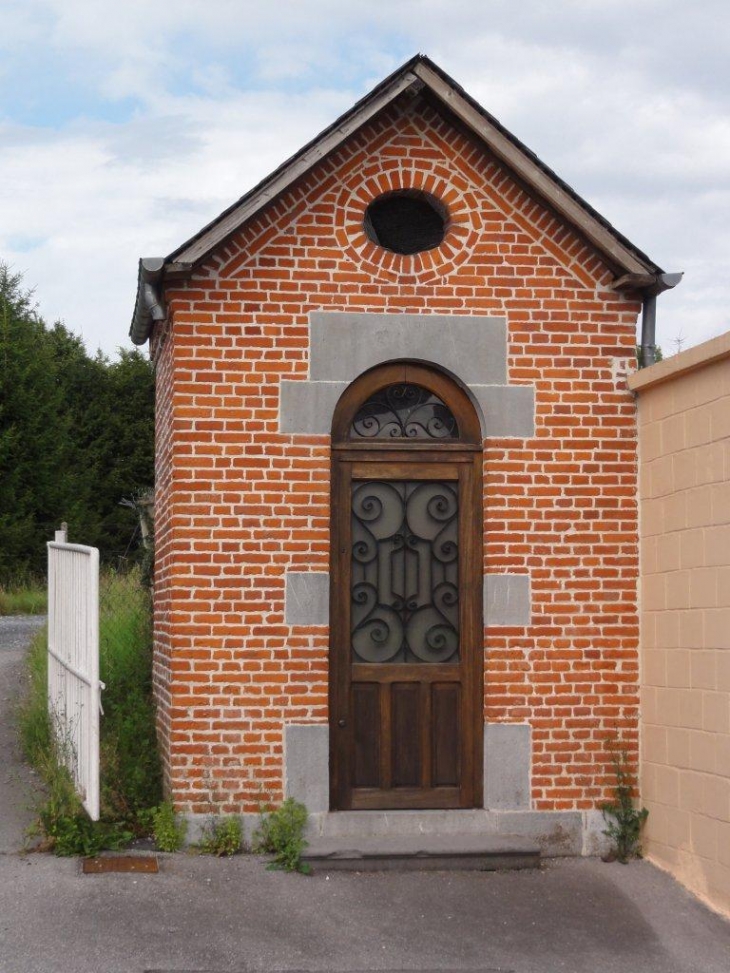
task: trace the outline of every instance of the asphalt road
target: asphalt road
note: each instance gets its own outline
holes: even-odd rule
[[[4,837],[0,865],[0,973],[263,973],[305,971],[463,971],[467,973],[722,973],[730,972],[730,922],[708,910],[669,877],[644,861],[622,866],[593,859],[549,860],[540,870],[506,873],[319,873],[310,878],[267,871],[260,859],[244,856],[221,860],[184,854],[160,856],[160,874],[82,875],[78,862],[40,854],[21,855],[23,813],[19,812],[11,779],[33,785],[13,749],[8,717],[9,699],[21,684],[22,627],[0,618],[0,716],[2,756],[0,811]]]

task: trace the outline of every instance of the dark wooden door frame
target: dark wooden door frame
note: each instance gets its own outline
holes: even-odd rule
[[[482,456],[479,420],[467,394],[452,380],[434,369],[403,362],[377,367],[359,378],[346,390],[336,408],[333,423],[332,468],[332,528],[330,618],[330,725],[331,809],[338,810],[375,807],[478,807],[482,802],[483,692],[482,560]],[[352,662],[350,655],[350,497],[352,480],[418,480],[450,480],[459,485],[459,569],[460,661],[451,665],[431,664],[387,667]],[[359,789],[355,800],[350,780],[354,741],[351,706],[351,685],[360,680],[395,682],[407,668],[409,677],[425,684],[455,680],[460,686],[460,770],[458,786],[423,789],[400,788],[384,796],[384,791]],[[445,442],[396,440],[372,442],[353,441],[348,434],[358,407],[378,390],[400,382],[416,384],[433,392],[450,408],[459,426],[459,440]],[[429,749],[427,725],[423,731],[425,752]]]

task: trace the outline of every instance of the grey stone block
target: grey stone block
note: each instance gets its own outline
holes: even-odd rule
[[[484,438],[529,438],[535,435],[535,391],[533,387],[527,386],[492,385],[474,385],[470,388],[478,403],[482,413],[483,434]]]
[[[416,832],[406,836],[385,835],[343,839],[313,838],[301,858],[311,865],[320,869],[365,870],[496,870],[540,867],[540,849],[536,842],[529,838],[481,833],[477,835],[446,833],[427,834]]]
[[[447,369],[467,384],[506,385],[506,320],[499,318],[410,314],[378,314],[339,312],[313,312],[310,316],[310,376],[311,380],[342,381],[350,382],[369,368],[388,361],[407,358],[434,363]]]
[[[529,810],[531,805],[531,728],[529,724],[492,723],[484,725],[484,806],[490,810]]]
[[[350,382],[317,382],[282,380],[280,390],[280,403],[279,428],[282,433],[298,434],[330,435],[334,410],[339,399]]]
[[[329,625],[329,591],[330,577],[328,572],[287,572],[285,576],[285,622],[289,625]]]
[[[284,727],[284,785],[285,797],[291,797],[304,804],[310,813],[325,813],[329,807],[329,726],[319,724],[309,724],[301,725],[291,724]]]
[[[539,844],[543,854],[550,857],[571,856],[580,856],[583,852],[583,814],[578,811],[493,811],[497,833],[517,835],[532,838]]]
[[[601,811],[596,809],[583,812],[583,842],[582,855],[587,856],[603,856],[611,850],[612,844],[611,839],[603,833],[608,825]]]
[[[525,574],[486,574],[483,579],[484,615],[485,626],[525,626],[531,623],[531,593],[530,576]]]

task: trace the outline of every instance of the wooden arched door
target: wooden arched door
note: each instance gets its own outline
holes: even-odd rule
[[[481,434],[478,418],[466,392],[437,370],[410,363],[395,363],[376,368],[356,380],[343,395],[334,414],[332,445],[332,513],[330,685],[331,805],[333,809],[463,808],[481,805],[483,693]]]

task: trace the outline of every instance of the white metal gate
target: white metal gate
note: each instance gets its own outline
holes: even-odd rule
[[[101,685],[99,679],[99,553],[97,549],[65,542],[66,531],[56,531],[56,540],[48,545],[48,706],[61,760],[72,775],[76,788],[91,819],[99,820],[99,722]]]

